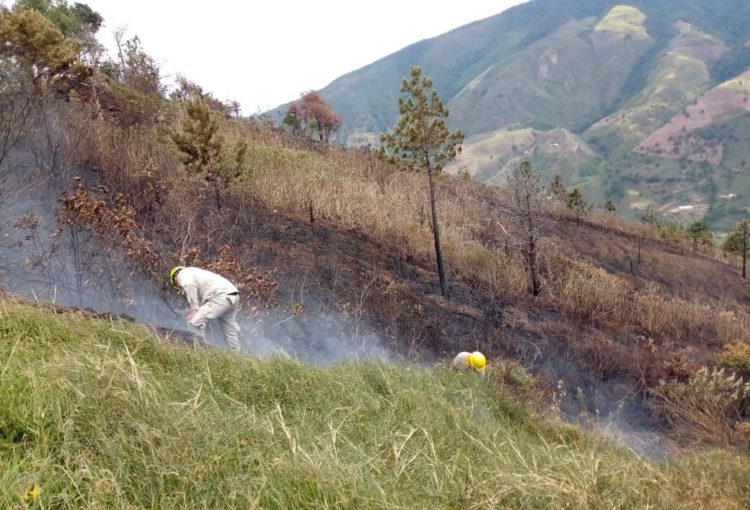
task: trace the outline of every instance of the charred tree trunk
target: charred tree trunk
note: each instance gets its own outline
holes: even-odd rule
[[[217,208],[217,211],[221,211],[221,197],[220,184],[218,179],[214,179],[214,188],[215,200]]]
[[[528,251],[529,266],[530,270],[531,284],[531,290],[533,295],[535,296],[539,295],[540,291],[540,287],[537,274],[536,251],[536,241],[533,235],[529,236]]]
[[[431,208],[434,238],[436,258],[441,291],[442,296],[446,296],[446,284],[440,238],[440,234],[437,211],[431,165],[428,159],[427,168],[429,187]]]
[[[638,256],[637,260],[640,265],[641,261],[641,239],[639,236],[638,241]]]
[[[540,291],[540,285],[538,280],[537,269],[536,246],[536,238],[535,234],[536,230],[534,222],[530,193],[527,192],[525,197],[526,201],[526,209],[527,227],[529,235],[528,242],[528,252],[529,268],[531,280],[531,287],[532,295],[537,296]]]
[[[746,279],[746,272],[747,250],[747,234],[746,232],[744,236],[743,234],[742,253],[743,260],[742,271],[742,275],[743,279]]]
[[[73,265],[76,290],[76,295],[74,298],[77,300],[79,308],[83,306],[83,271],[84,271],[81,253],[81,248],[78,235],[77,227],[72,225],[70,226],[71,246],[71,251],[73,258]]]

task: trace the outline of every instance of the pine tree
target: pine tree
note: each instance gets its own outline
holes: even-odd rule
[[[515,166],[510,173],[508,180],[508,184],[514,207],[514,212],[521,232],[513,240],[513,247],[522,252],[528,264],[530,280],[530,291],[535,296],[539,294],[541,290],[537,259],[537,246],[545,225],[542,201],[542,186],[539,176],[529,161],[522,161],[519,165]]]
[[[92,70],[80,59],[81,43],[61,33],[55,25],[36,10],[17,5],[12,11],[0,5],[0,163],[20,140],[29,119],[35,110],[39,111],[44,105],[44,98],[53,90],[59,91],[66,90],[74,83],[90,76]]]
[[[172,132],[171,137],[178,149],[182,154],[182,162],[186,169],[202,177],[205,181],[213,186],[217,209],[221,210],[221,184],[222,140],[217,134],[219,126],[217,119],[213,116],[209,107],[201,98],[196,97],[189,100],[185,103],[186,111],[180,129]]]
[[[687,230],[688,236],[693,240],[694,248],[695,250],[699,246],[710,245],[713,239],[713,235],[704,221],[697,220],[690,224]]]
[[[428,177],[433,230],[437,265],[442,295],[446,296],[446,283],[441,248],[438,217],[433,180],[433,174],[439,174],[446,163],[454,158],[460,150],[464,135],[459,131],[449,132],[444,121],[450,115],[436,92],[432,90],[432,80],[428,77],[422,77],[420,67],[413,66],[409,77],[402,79],[401,92],[409,95],[406,99],[400,97],[398,104],[400,118],[391,132],[381,134],[382,146],[378,154],[383,159],[401,164],[411,169],[424,169]]]
[[[566,200],[567,195],[567,191],[563,183],[560,175],[556,174],[553,179],[550,186],[550,191],[553,197],[563,202]]]
[[[726,238],[722,246],[724,250],[730,253],[740,255],[742,258],[742,278],[746,279],[746,270],[748,251],[750,251],[750,222],[743,218],[738,224],[734,231]]]
[[[589,205],[584,199],[582,194],[578,188],[574,188],[567,196],[567,207],[572,210],[576,211],[576,222],[579,223],[580,221],[580,214],[585,213],[589,206]]]
[[[94,34],[99,30],[104,21],[100,14],[84,3],[75,2],[71,7],[66,0],[16,0],[13,10],[35,10],[49,20],[65,35],[79,37],[87,33]]]
[[[48,89],[54,84],[71,80],[81,80],[91,75],[91,70],[80,58],[81,44],[74,39],[64,36],[54,25],[37,11],[32,9],[24,9],[9,11],[0,8],[0,57],[4,60],[9,59],[12,63],[20,65],[30,80],[37,89]]]

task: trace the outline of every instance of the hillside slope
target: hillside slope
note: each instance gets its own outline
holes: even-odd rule
[[[721,84],[705,93],[692,104],[670,119],[666,125],[653,132],[638,145],[635,150],[647,154],[676,159],[682,158],[719,164],[723,160],[727,144],[733,140],[718,139],[719,144],[711,144],[705,147],[697,147],[701,140],[693,140],[695,132],[736,117],[750,113],[750,70],[734,78]]]
[[[2,362],[0,421],[0,507],[23,508],[23,496],[43,508],[107,507],[214,508],[296,508],[331,505],[340,508],[438,508],[442,507],[513,508],[639,508],[647,506],[691,508],[746,508],[749,503],[750,465],[745,458],[722,453],[695,455],[657,465],[571,426],[538,417],[513,402],[531,388],[524,372],[494,364],[487,380],[436,368],[351,364],[319,369],[280,359],[258,360],[216,351],[180,347],[161,342],[143,328],[52,313],[3,299],[0,303],[0,358]]]
[[[446,167],[446,172],[453,173],[463,170],[467,172],[475,179],[491,185],[501,185],[513,166],[524,160],[531,160],[548,175],[560,174],[567,182],[573,182],[581,172],[580,168],[586,166],[595,168],[598,158],[594,151],[579,137],[564,129],[555,129],[548,131],[541,131],[530,128],[512,129],[505,128],[482,135],[477,135],[466,140],[465,145],[460,155]]]
[[[737,256],[699,245],[671,223],[624,221],[603,210],[572,212],[536,184],[523,200],[509,187],[493,187],[444,172],[433,178],[448,285],[444,293],[438,284],[428,182],[423,172],[408,171],[377,158],[375,151],[318,142],[308,133],[290,133],[264,118],[243,118],[195,84],[185,83],[167,98],[142,53],[135,66],[111,61],[38,98],[0,166],[4,184],[0,192],[0,285],[32,299],[129,315],[146,324],[185,328],[185,301],[166,280],[174,264],[204,267],[228,277],[241,291],[242,350],[258,359],[272,353],[330,367],[322,370],[288,361],[236,358],[217,351],[173,349],[116,320],[67,322],[9,301],[0,322],[0,387],[3,448],[10,498],[38,471],[66,475],[39,481],[60,497],[49,506],[201,506],[293,506],[324,498],[324,504],[366,506],[387,497],[393,506],[467,506],[456,491],[487,507],[508,497],[508,506],[633,507],[687,500],[698,506],[716,506],[714,488],[692,498],[669,480],[695,480],[706,467],[660,466],[607,454],[587,441],[567,442],[569,428],[543,424],[523,408],[554,405],[571,421],[612,425],[626,437],[645,435],[700,449],[721,448],[726,452],[697,462],[710,466],[747,446],[750,385],[738,381],[750,368],[750,314]],[[562,129],[545,132],[517,127],[491,135],[524,150],[563,149],[594,157],[578,135]],[[503,377],[483,382],[438,370],[424,373],[415,365],[449,360],[460,350],[483,351]],[[57,30],[36,13],[0,11],[1,20],[35,17],[41,30],[22,31],[28,46]],[[399,360],[410,365],[329,366],[339,360]],[[477,438],[489,446],[481,460],[471,448]],[[533,236],[521,212],[532,205]],[[31,63],[17,77],[29,86]],[[506,403],[511,397],[523,400],[522,410]],[[537,383],[530,382],[518,365],[535,374]],[[499,401],[503,385],[515,388]]]
[[[83,150],[61,146],[60,152],[71,163],[59,177],[60,191],[76,185],[82,211],[90,204],[109,214],[131,203],[139,232],[123,240],[140,242],[162,255],[159,267],[145,267],[141,258],[131,255],[115,227],[88,223],[95,216],[86,214],[61,227],[54,212],[57,192],[47,197],[52,203],[39,210],[23,195],[11,208],[20,215],[15,227],[7,226],[6,260],[19,262],[3,268],[4,284],[27,295],[62,303],[92,303],[151,322],[156,305],[184,306],[174,292],[164,288],[164,275],[175,261],[216,269],[244,286],[243,345],[249,353],[286,352],[312,362],[362,358],[446,359],[463,350],[480,349],[493,359],[512,358],[537,373],[548,389],[561,379],[581,393],[568,395],[572,419],[582,413],[619,414],[634,428],[663,430],[665,424],[649,410],[650,390],[664,379],[684,380],[704,365],[716,366],[718,354],[730,344],[750,340],[745,284],[732,260],[695,252],[684,234],[641,223],[627,223],[597,212],[577,222],[565,211],[550,209],[538,247],[542,293],[535,298],[528,294],[529,273],[522,253],[505,244],[519,229],[502,191],[445,174],[436,183],[450,295],[441,297],[436,278],[424,175],[397,170],[364,151],[312,144],[245,119],[221,119],[221,132],[227,145],[245,142],[244,172],[225,194],[225,206],[217,210],[212,193],[196,197],[190,189],[201,189],[201,178],[185,171],[173,149],[159,135],[162,125],[127,131],[103,119],[89,119],[64,103],[59,114],[60,140],[84,140]],[[76,251],[69,238],[83,243],[88,270],[84,281],[75,281]],[[701,437],[696,440],[712,444],[741,443],[739,432],[727,438]],[[16,166],[19,178],[31,176],[32,161]],[[59,231],[60,243],[49,246],[47,238]],[[166,312],[172,320],[184,324],[180,315]],[[635,255],[642,243],[642,262]],[[166,186],[179,180],[187,186]]]

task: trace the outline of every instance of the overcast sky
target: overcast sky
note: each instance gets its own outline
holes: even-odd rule
[[[146,52],[162,64],[163,73],[167,75],[182,74],[223,100],[234,99],[240,102],[246,115],[266,110],[299,97],[300,93],[312,89],[320,90],[338,77],[362,67],[418,41],[436,36],[471,22],[497,14],[524,0],[377,0],[370,2],[351,0],[254,0],[79,0],[88,4],[105,18],[105,24],[99,35],[100,41],[111,49],[114,45],[113,32],[119,27],[126,27],[128,36],[138,35]]]

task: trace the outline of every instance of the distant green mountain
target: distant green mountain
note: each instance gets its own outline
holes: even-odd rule
[[[702,101],[715,88],[728,83],[742,90],[740,75],[750,69],[750,3],[746,0],[639,0],[620,2],[609,0],[533,0],[502,13],[415,44],[334,81],[321,92],[345,121],[339,139],[348,144],[377,143],[378,134],[391,128],[396,120],[400,80],[414,63],[422,67],[449,108],[451,127],[463,129],[467,136],[464,154],[451,168],[463,168],[480,180],[498,182],[510,164],[529,157],[548,174],[560,173],[568,185],[581,186],[591,201],[616,200],[623,212],[633,214],[650,207],[666,214],[679,205],[695,205],[679,211],[692,211],[672,219],[683,222],[703,215],[723,229],[750,206],[750,191],[741,162],[750,160],[750,147],[742,145],[746,110],[743,93],[733,94],[727,112],[700,124],[678,122],[679,115]],[[644,142],[673,123],[681,132],[666,135],[674,140],[690,132],[692,143],[682,142],[677,153],[645,148]],[[728,137],[710,158],[694,151],[707,151],[718,132]],[[738,195],[730,211],[720,208],[720,195]],[[706,135],[711,143],[698,143]],[[523,143],[507,142],[516,137]]]
[[[570,21],[548,36],[515,53],[509,58],[488,68],[450,100],[449,107],[454,113],[454,123],[472,133],[493,130],[503,123],[521,123],[542,128],[565,127],[574,131],[585,129],[617,104],[630,71],[654,43],[642,25],[644,15],[632,7],[619,6],[600,19],[592,17]]]
[[[410,65],[419,64],[432,79],[445,102],[473,97],[468,91],[484,96],[487,101],[528,81],[537,86],[532,90],[522,90],[525,96],[545,98],[547,94],[565,93],[576,90],[571,102],[600,106],[590,110],[589,117],[603,117],[602,111],[622,104],[641,91],[648,79],[648,73],[672,39],[680,34],[676,22],[683,21],[692,24],[726,42],[731,49],[750,39],[750,4],[742,0],[711,1],[707,0],[668,0],[627,2],[627,6],[611,0],[533,0],[495,16],[467,25],[435,38],[419,42],[336,80],[324,89],[323,93],[345,120],[344,136],[348,136],[352,131],[381,131],[392,126],[397,115],[395,107],[401,77],[407,75]],[[497,121],[508,123],[505,118],[490,122],[497,113],[479,111],[479,115],[465,115],[458,124],[469,133],[480,132],[485,124],[497,128]],[[728,61],[714,62],[717,71],[727,75],[737,74],[750,64],[739,49],[728,56]],[[575,110],[570,121],[562,110],[543,115],[543,123],[562,118],[566,128],[587,118]],[[489,76],[502,76],[504,71],[522,71],[525,76],[513,76],[513,80],[492,81]],[[507,100],[523,105],[528,102],[513,96]],[[571,78],[578,78],[576,84],[585,90],[573,89]],[[546,72],[540,57],[549,61]],[[597,94],[596,98],[587,97],[586,91]]]

